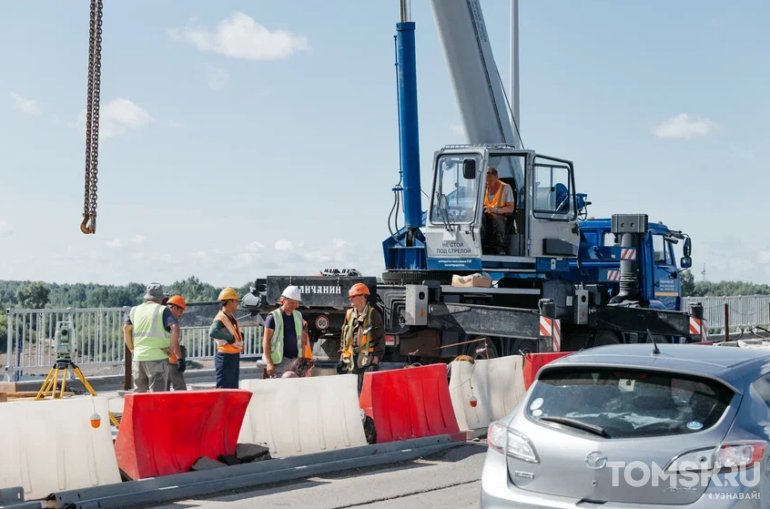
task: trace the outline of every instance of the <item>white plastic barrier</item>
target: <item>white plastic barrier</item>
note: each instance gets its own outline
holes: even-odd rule
[[[26,500],[42,499],[55,492],[98,486],[121,482],[110,429],[107,398],[76,397],[59,400],[25,401],[0,403],[0,489],[22,486]],[[95,412],[101,416],[100,426],[94,429],[89,421]]]
[[[250,443],[269,447],[272,457],[286,457],[367,445],[363,427],[362,413],[359,407],[357,387],[358,375],[337,375],[337,376],[241,381],[240,388],[253,393],[238,439],[238,443]]]
[[[460,430],[467,431],[486,429],[490,423],[507,415],[513,410],[526,393],[523,376],[523,356],[518,355],[486,360],[478,360],[474,363],[463,361],[455,361],[451,363],[451,371],[449,387],[453,406]],[[472,406],[472,401],[475,397],[476,407]]]

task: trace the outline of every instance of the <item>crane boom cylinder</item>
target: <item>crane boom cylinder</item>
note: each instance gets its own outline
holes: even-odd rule
[[[407,246],[413,240],[415,231],[423,225],[422,220],[418,115],[416,69],[415,40],[415,22],[402,22],[397,24],[397,54],[398,88],[401,152],[401,168],[403,173],[404,217],[406,226],[410,233],[407,237]],[[402,12],[402,19],[406,17],[407,13]]]

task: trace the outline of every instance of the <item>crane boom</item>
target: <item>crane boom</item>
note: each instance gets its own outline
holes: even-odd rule
[[[460,110],[468,144],[505,144],[512,145],[518,149],[522,148],[520,134],[512,128],[507,101],[495,61],[479,0],[458,0],[449,2],[444,0],[431,0],[432,9],[457,102]]]

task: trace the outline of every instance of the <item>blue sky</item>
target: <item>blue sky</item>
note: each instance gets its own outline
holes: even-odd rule
[[[81,114],[85,107],[89,2],[44,2],[0,2],[0,212],[1,279],[115,283],[160,281],[167,283],[193,274],[216,285],[237,284],[268,274],[311,274],[325,267],[353,267],[376,276],[382,269],[381,243],[385,236],[399,164],[393,39],[398,13],[398,1],[227,1],[105,2],[102,73],[102,127],[97,235],[79,233],[83,198],[84,144]],[[641,212],[691,234],[697,277],[705,263],[709,280],[737,278],[770,283],[770,242],[765,234],[762,213],[770,180],[764,159],[769,137],[770,36],[766,30],[770,4],[761,0],[652,2],[521,0],[521,128],[526,147],[575,162],[577,190],[590,194],[592,216]],[[463,142],[461,122],[428,1],[415,0],[423,189],[429,190],[432,152],[445,144]],[[506,0],[482,1],[499,71],[508,84],[509,12]]]

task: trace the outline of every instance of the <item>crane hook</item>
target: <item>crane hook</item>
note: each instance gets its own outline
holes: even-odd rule
[[[96,214],[90,215],[83,213],[84,218],[80,227],[82,233],[87,234],[95,234],[96,230]],[[88,224],[89,220],[91,221],[90,226]]]

